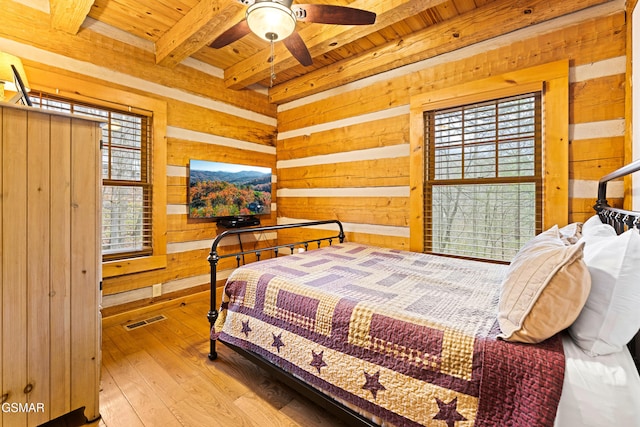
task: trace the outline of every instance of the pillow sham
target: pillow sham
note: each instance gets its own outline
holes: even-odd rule
[[[499,302],[498,322],[502,333],[499,337],[508,341],[531,343],[541,342],[571,325],[580,313],[589,293],[591,282],[589,272],[582,258],[584,243],[566,245],[561,238],[558,227],[554,227],[534,237],[521,248],[512,261],[503,282]]]
[[[629,230],[618,236],[611,225],[603,224],[596,215],[585,223],[581,242],[585,244],[584,251],[584,259],[592,278],[592,289],[583,309],[575,322],[569,329],[569,334],[580,348],[592,356],[610,354],[619,351],[630,341],[640,328],[640,235],[637,230]]]

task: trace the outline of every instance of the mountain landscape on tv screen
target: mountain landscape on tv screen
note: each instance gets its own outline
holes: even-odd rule
[[[189,215],[193,218],[209,218],[266,214],[270,213],[271,197],[271,172],[263,172],[247,170],[238,172],[199,170],[190,170],[189,195]]]

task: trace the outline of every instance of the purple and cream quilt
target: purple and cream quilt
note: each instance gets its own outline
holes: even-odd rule
[[[351,243],[344,243],[289,256],[253,263],[235,270],[228,279],[218,320],[212,332],[212,337],[253,352],[335,398],[370,415],[380,423],[399,426],[552,426],[563,383],[564,358],[560,336],[536,345],[507,343],[496,338],[499,332],[496,319],[500,286],[507,266],[374,247]]]

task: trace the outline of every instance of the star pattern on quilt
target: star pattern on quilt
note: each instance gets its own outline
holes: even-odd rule
[[[323,351],[319,352],[321,353],[316,353],[312,350],[311,349],[312,357],[312,361],[310,365],[316,368],[319,374],[321,373],[321,368],[324,367],[328,366],[323,360]]]
[[[245,321],[242,321],[242,328],[241,332],[245,334],[246,338],[252,330],[249,325],[249,320]]]
[[[277,348],[278,353],[280,352],[280,348],[284,346],[285,346],[281,338],[282,338],[282,333],[276,336],[275,333],[272,333],[272,334],[274,341],[273,340],[272,346]]]
[[[362,387],[362,389],[369,390],[372,394],[374,399],[376,399],[378,391],[387,390],[379,381],[380,372],[379,371],[372,375],[371,375],[365,371],[364,373],[366,380],[365,384]]]
[[[447,404],[436,397],[436,401],[438,405],[439,411],[433,418],[435,420],[441,420],[445,421],[448,427],[455,427],[455,423],[459,421],[466,421],[467,419],[457,411],[457,397]]]

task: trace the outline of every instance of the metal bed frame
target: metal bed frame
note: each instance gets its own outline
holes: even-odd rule
[[[259,262],[262,253],[267,252],[271,252],[276,258],[283,249],[288,249],[292,255],[295,247],[308,249],[309,244],[314,243],[320,248],[323,241],[330,245],[337,238],[340,243],[344,242],[345,237],[342,224],[337,220],[326,220],[324,221],[318,221],[259,227],[252,227],[232,229],[228,229],[218,235],[212,244],[210,253],[208,259],[210,266],[210,284],[211,288],[210,303],[210,309],[207,316],[212,329],[218,317],[216,288],[217,278],[217,267],[218,263],[221,259],[233,257],[236,259],[236,267],[239,267],[247,254],[254,254]],[[313,227],[335,224],[338,228],[337,234],[326,237],[310,239],[292,243],[278,244],[262,248],[245,250],[242,247],[242,242],[241,235],[275,231],[294,228],[307,227]],[[219,254],[218,247],[223,240],[230,236],[236,236],[240,245],[240,252],[236,252],[224,254]],[[215,340],[210,340],[210,352],[208,356],[210,360],[217,359],[217,354],[215,348]]]
[[[293,255],[295,248],[304,248],[306,251],[310,244],[315,244],[319,249],[324,241],[329,246],[336,240],[344,243],[345,236],[341,222],[337,220],[319,221],[259,227],[251,227],[226,230],[217,236],[212,245],[208,259],[211,270],[211,284],[210,307],[207,317],[212,329],[218,317],[216,289],[218,263],[221,259],[234,257],[238,268],[244,261],[244,255],[255,254],[257,259],[260,259],[262,253],[271,252],[275,258],[283,250],[287,250]],[[262,358],[234,345],[224,342],[224,344],[248,360],[263,368],[278,380],[333,414],[340,419],[346,421],[350,427],[379,427],[377,424],[290,374],[278,369]],[[241,235],[303,227],[315,227],[323,225],[335,225],[338,230],[335,234],[325,237],[304,240],[293,243],[279,244],[262,248],[245,250],[242,247]],[[218,247],[222,241],[231,236],[236,236],[240,245],[240,251],[231,253],[219,254]],[[210,351],[208,355],[210,360],[215,360],[217,356],[215,340],[210,340]]]
[[[237,268],[244,262],[244,255],[255,254],[258,261],[262,253],[271,252],[276,258],[279,252],[289,250],[292,254],[297,246],[307,249],[310,244],[316,244],[319,248],[324,241],[330,246],[335,239],[342,243],[345,237],[342,225],[338,220],[329,220],[261,227],[252,227],[226,230],[217,236],[213,242],[208,259],[211,270],[211,280],[210,309],[207,316],[212,329],[219,315],[217,308],[216,294],[217,270],[218,263],[221,259],[235,257]],[[225,345],[269,372],[277,379],[346,422],[350,426],[377,427],[377,424],[290,374],[276,368],[264,359],[241,348],[224,342]],[[606,191],[607,183],[640,170],[640,159],[605,176],[599,182],[597,204],[593,207],[603,222],[611,224],[619,234],[630,228],[640,229],[640,212],[619,209],[609,206],[606,197]],[[337,234],[326,237],[304,240],[294,243],[278,244],[257,249],[243,250],[241,235],[274,231],[302,227],[314,227],[334,224],[338,229]],[[220,254],[218,247],[222,241],[231,236],[236,236],[240,245],[240,252]],[[629,344],[629,349],[640,372],[640,332]],[[208,355],[210,360],[215,360],[217,356],[215,340],[210,340],[210,351]]]
[[[620,234],[632,228],[640,230],[640,212],[622,209],[614,208],[609,205],[606,196],[607,183],[613,180],[627,176],[635,172],[640,171],[640,159],[639,159],[605,176],[599,180],[598,189],[598,198],[594,208],[603,223],[611,224],[619,235]],[[640,373],[640,333],[638,333],[628,345],[630,352]]]

